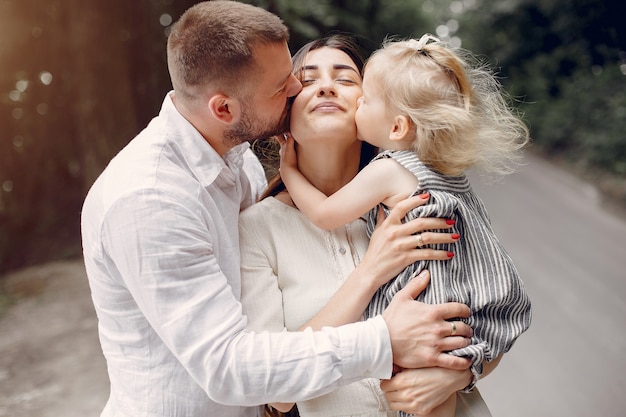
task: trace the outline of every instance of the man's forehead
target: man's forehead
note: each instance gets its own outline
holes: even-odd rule
[[[292,70],[292,63],[290,54],[286,43],[272,43],[270,44],[259,44],[255,49],[254,55],[258,65],[261,67],[265,77],[273,79],[275,83],[284,83],[289,77]]]

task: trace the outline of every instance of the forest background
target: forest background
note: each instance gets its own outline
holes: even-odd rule
[[[22,267],[81,255],[79,213],[86,192],[110,159],[157,114],[165,94],[171,89],[165,61],[165,45],[170,25],[196,0],[0,0],[0,275]],[[364,49],[370,53],[387,36],[418,37],[427,31],[479,54],[498,68],[502,82],[516,101],[531,129],[533,140],[531,150],[566,166],[597,186],[607,198],[626,206],[626,30],[619,0],[316,0],[246,1],[278,14],[290,28],[292,53],[309,40],[337,31],[357,34]]]

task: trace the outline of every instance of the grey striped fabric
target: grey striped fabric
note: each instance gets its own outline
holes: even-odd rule
[[[461,239],[454,244],[431,245],[436,249],[454,252],[455,256],[448,261],[421,261],[411,265],[398,276],[380,288],[371,301],[365,314],[369,317],[381,313],[387,306],[396,292],[405,286],[410,279],[425,268],[431,273],[431,284],[417,299],[430,305],[451,302],[464,303],[472,309],[472,315],[463,321],[470,325],[474,332],[470,346],[449,352],[453,355],[471,358],[474,381],[465,391],[470,391],[482,372],[482,362],[491,360],[510,349],[519,335],[529,328],[531,320],[531,303],[524,286],[511,259],[493,232],[487,212],[482,202],[473,192],[466,176],[444,176],[428,169],[412,151],[384,151],[375,158],[393,158],[417,176],[420,184],[416,194],[428,191],[431,196],[428,203],[415,209],[407,214],[405,222],[420,217],[435,217],[453,219],[457,222],[451,232],[460,233]],[[368,232],[370,236],[375,226],[377,209],[373,209],[368,216]],[[389,208],[382,207],[388,214]]]

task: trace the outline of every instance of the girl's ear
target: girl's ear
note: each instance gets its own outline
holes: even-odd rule
[[[237,121],[240,118],[241,110],[240,106],[237,100],[221,94],[217,94],[210,98],[208,104],[209,110],[215,119],[223,123],[230,124]]]
[[[403,140],[409,137],[411,133],[411,125],[412,123],[410,119],[404,115],[399,115],[394,118],[392,127],[389,135],[389,139],[393,141],[398,141]]]

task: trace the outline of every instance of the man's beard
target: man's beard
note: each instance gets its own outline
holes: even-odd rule
[[[247,106],[242,109],[242,116],[240,121],[235,125],[224,132],[224,145],[234,146],[246,142],[251,142],[258,139],[266,139],[276,135],[283,134],[289,130],[289,106],[286,106],[278,121],[264,121],[257,118],[257,113]]]

